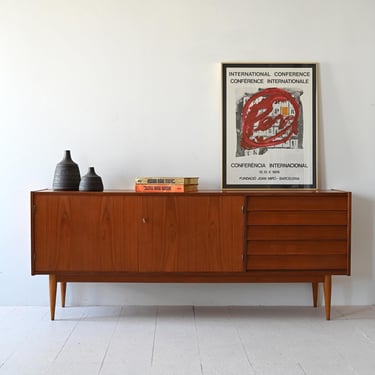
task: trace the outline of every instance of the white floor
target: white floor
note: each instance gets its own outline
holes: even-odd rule
[[[177,375],[181,374],[200,375],[284,374],[288,375],[375,374],[375,307],[332,307],[332,321],[325,321],[324,308],[300,307],[235,307],[149,306],[104,306],[100,307],[75,307],[57,308],[55,321],[50,321],[48,307],[0,307],[0,374],[24,375],[120,375]]]

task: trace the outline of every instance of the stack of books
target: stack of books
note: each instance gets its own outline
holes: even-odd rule
[[[193,192],[198,191],[198,177],[136,177],[135,182],[135,191],[144,193],[151,192],[162,192],[160,193],[169,192],[177,193],[189,192]]]

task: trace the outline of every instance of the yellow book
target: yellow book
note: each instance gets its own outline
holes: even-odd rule
[[[135,182],[137,184],[178,184],[193,185],[197,185],[198,183],[198,177],[136,177]]]

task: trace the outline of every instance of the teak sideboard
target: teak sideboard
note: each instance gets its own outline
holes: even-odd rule
[[[202,191],[191,193],[138,193],[126,191],[83,192],[42,190],[31,192],[31,253],[32,275],[49,274],[50,312],[53,321],[55,314],[57,283],[61,283],[62,306],[65,306],[66,282],[221,282],[236,283],[265,282],[312,282],[313,305],[317,307],[319,282],[323,282],[326,319],[330,319],[332,275],[350,275],[351,215],[351,193],[339,191],[295,191],[291,190],[271,191]]]

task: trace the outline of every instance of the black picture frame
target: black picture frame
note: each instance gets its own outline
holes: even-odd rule
[[[222,189],[317,189],[317,69],[318,63],[222,63],[222,114],[223,118],[222,129]]]

